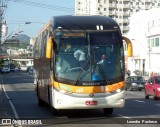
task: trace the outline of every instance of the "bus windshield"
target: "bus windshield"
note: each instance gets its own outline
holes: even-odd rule
[[[86,36],[63,37],[59,38],[56,54],[55,71],[56,69],[55,77],[58,79],[62,79],[64,82],[64,79],[69,81],[73,81],[73,84],[76,84],[78,82],[94,82],[92,81],[101,82],[111,80],[121,77],[123,77],[124,71],[124,62],[123,45],[120,37],[120,33],[119,32],[115,32],[111,31],[113,32],[97,32],[87,33]]]

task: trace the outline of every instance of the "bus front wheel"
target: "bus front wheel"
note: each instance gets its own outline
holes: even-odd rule
[[[54,116],[59,116],[60,113],[58,112],[60,111],[51,106],[50,109],[51,107],[51,111]]]
[[[44,101],[42,99],[38,98],[38,104],[40,107],[44,106]]]
[[[108,115],[113,113],[113,108],[105,108],[103,109],[104,113],[104,114]]]
[[[38,101],[38,105],[41,107],[44,106],[44,102],[45,103],[39,96],[39,88],[37,83],[36,89]]]

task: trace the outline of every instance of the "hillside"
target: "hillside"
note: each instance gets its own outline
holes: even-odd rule
[[[13,38],[14,39],[20,40],[23,44],[24,43],[29,44],[30,42],[30,37],[24,34],[20,34],[22,35],[19,35]]]

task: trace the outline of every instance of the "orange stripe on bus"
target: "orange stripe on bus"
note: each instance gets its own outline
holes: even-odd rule
[[[63,90],[70,92],[77,93],[100,93],[107,92],[111,92],[124,87],[124,82],[121,82],[110,85],[100,86],[77,86],[71,85],[60,83],[53,81],[52,84],[53,87],[58,89]]]

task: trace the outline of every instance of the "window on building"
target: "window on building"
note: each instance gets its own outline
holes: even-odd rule
[[[106,1],[108,0],[104,0],[104,3],[108,2]]]
[[[154,47],[154,39],[152,37],[151,42],[151,47]]]
[[[155,38],[155,47],[158,47],[159,45],[159,38],[157,38],[159,37]]]
[[[155,7],[155,3],[152,3],[152,7]]]
[[[106,8],[104,8],[104,11],[106,11]]]
[[[100,1],[102,0],[98,0],[98,3],[102,2]]]
[[[128,16],[123,16],[123,19],[128,19]]]

